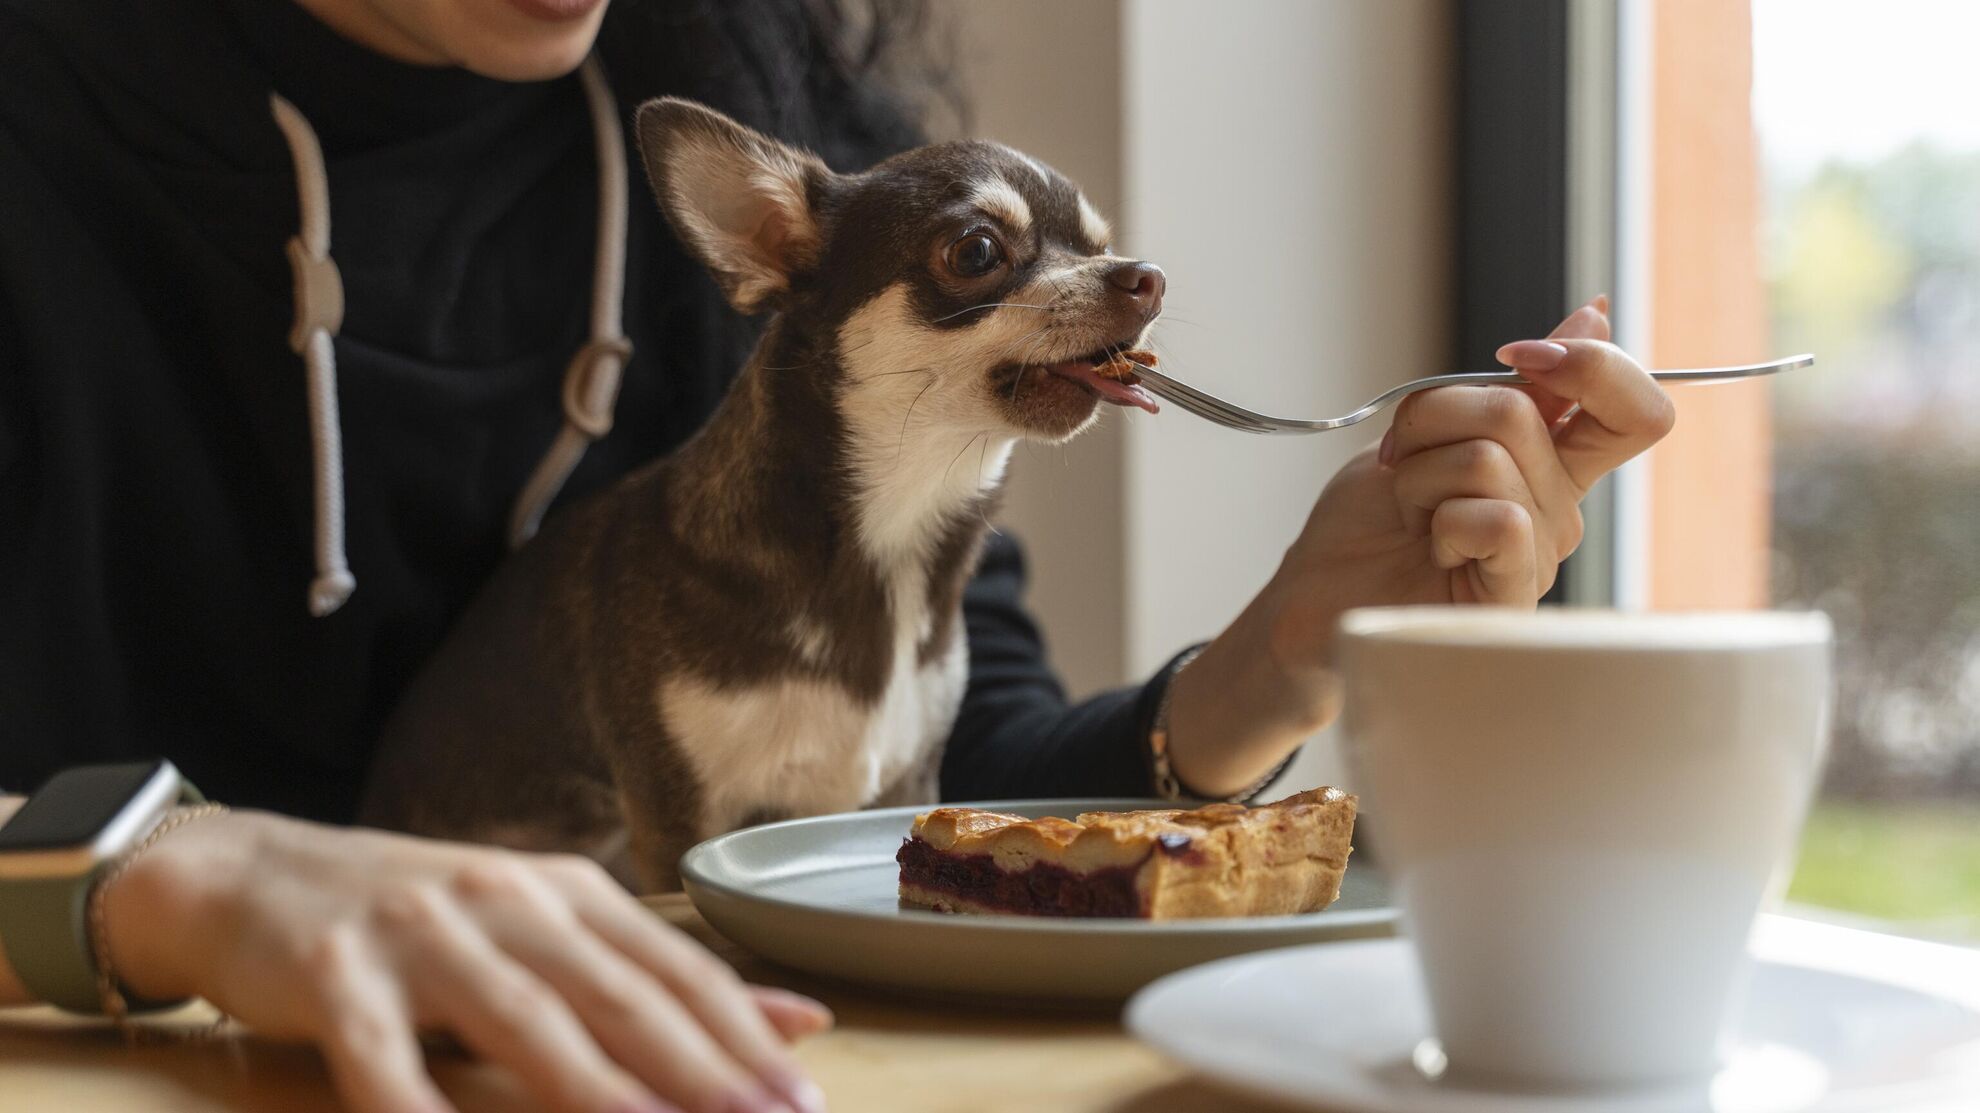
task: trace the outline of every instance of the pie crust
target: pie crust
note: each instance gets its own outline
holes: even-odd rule
[[[1030,818],[969,808],[939,808],[918,816],[896,859],[901,865],[899,897],[904,906],[958,913],[1169,919],[1274,915],[1318,911],[1336,899],[1349,853],[1357,797],[1335,788],[1319,788],[1254,808],[1224,802],[1195,809],[1082,813],[1074,819]]]

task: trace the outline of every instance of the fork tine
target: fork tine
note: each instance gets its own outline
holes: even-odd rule
[[[1247,420],[1227,407],[1208,397],[1186,389],[1170,390],[1150,384],[1153,391],[1189,411],[1221,425],[1247,432],[1268,432],[1267,428],[1255,422]]]
[[[1144,382],[1153,392],[1200,416],[1226,426],[1246,431],[1264,433],[1273,431],[1273,427],[1257,415],[1137,364]]]
[[[1160,395],[1199,414],[1210,415],[1221,421],[1231,419],[1234,415],[1214,399],[1190,388],[1183,384],[1160,381],[1144,376],[1143,383]]]
[[[1270,432],[1273,428],[1248,411],[1212,396],[1200,396],[1200,402],[1218,413],[1226,424],[1231,427],[1258,432]]]
[[[1236,422],[1228,415],[1216,407],[1206,404],[1183,392],[1168,389],[1163,386],[1150,382],[1146,384],[1153,393],[1189,412],[1217,424],[1246,431],[1253,431],[1251,426]]]
[[[1201,400],[1179,384],[1155,379],[1144,374],[1141,383],[1152,393],[1196,415],[1224,425],[1227,419],[1223,412]]]

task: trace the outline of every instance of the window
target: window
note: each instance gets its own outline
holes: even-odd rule
[[[1660,607],[1745,606],[1817,607],[1833,616],[1838,634],[1838,697],[1827,786],[1811,817],[1789,898],[1924,934],[1980,941],[1980,114],[1980,71],[1965,54],[1980,35],[1980,9],[1964,0],[1754,0],[1732,4],[1656,4],[1653,18],[1650,350],[1657,365],[1728,362],[1807,350],[1819,355],[1817,368],[1769,384],[1681,398],[1681,428],[1649,467],[1649,602]]]

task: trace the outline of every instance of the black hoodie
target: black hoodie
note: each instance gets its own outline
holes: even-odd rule
[[[504,522],[518,490],[557,430],[562,369],[585,338],[597,204],[591,130],[576,76],[526,85],[392,62],[341,39],[287,0],[0,0],[0,785],[21,792],[65,765],[163,754],[217,799],[335,821],[350,817],[382,717],[503,553]],[[1068,708],[1022,606],[1023,564],[1013,543],[995,540],[966,599],[972,679],[942,773],[945,797],[1146,793],[1143,742],[1158,684],[1118,692]],[[751,338],[638,189],[630,215],[625,328],[634,345],[612,433],[588,452],[560,504],[681,443],[713,409]],[[271,88],[296,105],[322,138],[329,182],[332,251],[349,304],[336,342],[353,597],[333,615],[311,618],[305,596],[313,572],[311,466],[303,366],[286,342],[293,311],[285,244],[299,221],[290,154],[269,113]],[[842,161],[886,153],[868,137],[823,136]],[[707,84],[640,92],[688,91],[750,119],[747,90],[728,103]],[[608,20],[600,54],[642,48],[611,39],[633,22]]]

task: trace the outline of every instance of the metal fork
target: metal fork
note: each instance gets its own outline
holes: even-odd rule
[[[1352,412],[1338,417],[1306,420],[1265,416],[1199,390],[1136,362],[1137,372],[1143,385],[1153,393],[1205,419],[1241,431],[1267,435],[1297,435],[1337,430],[1360,422],[1402,398],[1422,390],[1451,385],[1529,383],[1515,370],[1442,374],[1410,381],[1388,390]],[[1695,383],[1725,382],[1773,374],[1814,364],[1814,356],[1806,353],[1763,363],[1707,368],[1652,371],[1651,377],[1662,382]]]

